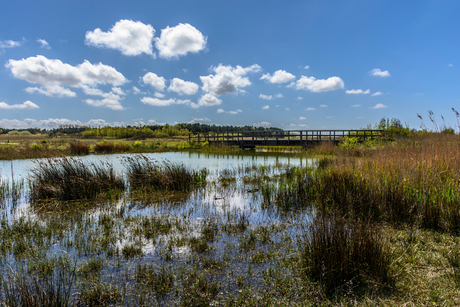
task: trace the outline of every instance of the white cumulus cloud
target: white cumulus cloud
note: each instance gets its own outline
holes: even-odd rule
[[[199,88],[198,84],[194,83],[195,82],[185,81],[183,80],[178,78],[174,78],[171,82],[170,86],[167,90],[175,92],[181,95],[185,94],[187,95],[191,95],[195,94],[198,90]]]
[[[191,103],[191,107],[196,108],[198,108],[202,106],[211,106],[220,105],[222,102],[223,101],[212,94],[208,93],[204,95],[199,99],[198,103],[199,104]]]
[[[120,97],[125,95],[124,91],[117,87],[113,87],[111,92],[106,93],[96,88],[85,86],[83,86],[83,90],[86,95],[95,96],[101,96],[103,99],[86,99],[85,102],[89,105],[97,107],[105,107],[114,110],[124,110],[123,106],[121,105],[120,100],[124,100],[124,97]]]
[[[309,107],[304,110],[311,111],[315,110],[317,109],[313,107]]]
[[[299,120],[305,120],[307,118],[305,117],[299,117]]]
[[[302,89],[303,90],[308,90],[312,92],[323,92],[335,90],[340,89],[344,87],[344,83],[342,79],[338,77],[334,76],[327,79],[317,79],[314,77],[301,76],[301,78],[291,85],[298,90]]]
[[[39,107],[39,106],[32,102],[28,100],[21,104],[18,104],[10,105],[4,102],[0,102],[0,109],[38,109]]]
[[[269,105],[266,105],[261,108],[265,110],[270,108]]]
[[[63,87],[64,86],[76,87],[93,86],[100,84],[111,84],[116,87],[123,84],[127,81],[124,76],[113,67],[101,63],[93,64],[86,60],[81,64],[74,66],[64,63],[57,59],[48,59],[40,54],[35,57],[30,57],[26,59],[16,60],[10,59],[4,66],[10,69],[14,77],[27,81],[30,83],[43,85],[39,88],[35,87],[26,89],[29,93],[36,92],[50,96],[54,95],[72,97],[76,96],[75,93]]]
[[[376,68],[374,69],[369,72],[370,74],[370,75],[374,76],[387,77],[391,76],[388,70],[384,71],[379,70],[381,69]]]
[[[246,76],[249,72],[257,72],[261,70],[260,66],[256,64],[250,66],[245,68],[238,66],[234,67],[230,66],[225,66],[221,64],[216,67],[211,67],[211,70],[216,74],[205,76],[199,76],[203,84],[202,89],[207,92],[217,96],[225,94],[238,92],[242,88],[252,84]]]
[[[86,32],[85,41],[86,45],[94,46],[100,48],[106,48],[118,50],[124,55],[129,56],[136,56],[144,53],[149,55],[153,55],[152,46],[152,41],[155,31],[151,25],[147,24],[147,25],[139,21],[125,20],[120,20],[107,32],[103,32],[99,27],[93,31]]]
[[[112,87],[112,92],[116,94],[121,96],[126,95],[124,91],[121,88],[117,87]]]
[[[368,94],[370,93],[370,89],[368,89],[365,91],[364,91],[361,89],[353,89],[351,90],[346,90],[345,93],[348,94]]]
[[[383,95],[383,93],[379,91],[374,93],[370,96],[376,96]]]
[[[155,45],[159,52],[160,57],[170,59],[185,55],[190,52],[192,53],[196,53],[206,48],[207,39],[199,30],[187,23],[185,24],[180,23],[180,24],[174,27],[169,27],[162,29],[160,37],[155,39]]]
[[[163,91],[166,85],[165,84],[165,79],[164,77],[160,77],[154,73],[150,72],[147,72],[142,78],[143,83],[146,84],[150,85],[156,89],[158,91]]]
[[[271,75],[268,73],[263,75],[260,79],[263,80],[267,80],[268,82],[276,84],[289,82],[294,80],[295,78],[296,77],[292,74],[284,70],[278,70],[272,75]]]

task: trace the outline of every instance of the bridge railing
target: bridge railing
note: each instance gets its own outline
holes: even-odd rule
[[[218,133],[199,133],[195,136],[189,135],[189,141],[193,141],[202,142],[206,141],[212,143],[223,143],[236,144],[243,143],[243,141],[274,141],[272,140],[281,141],[300,141],[300,143],[311,141],[322,142],[326,142],[328,141],[336,143],[342,140],[346,137],[358,137],[361,141],[369,138],[384,137],[384,130],[360,129],[362,130],[305,130],[253,131],[242,131]]]

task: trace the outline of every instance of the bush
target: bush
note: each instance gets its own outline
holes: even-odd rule
[[[96,143],[94,149],[96,153],[112,153],[115,151],[115,147],[113,143],[107,142],[103,142],[101,143]]]
[[[357,147],[359,143],[359,141],[357,137],[346,137],[339,143],[339,147],[343,149],[353,149]]]
[[[130,151],[131,147],[127,144],[115,144],[114,147],[114,151],[117,152],[125,152]]]

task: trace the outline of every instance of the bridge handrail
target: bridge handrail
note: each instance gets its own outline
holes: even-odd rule
[[[199,133],[195,136],[189,135],[189,141],[195,140],[199,141],[218,142],[224,142],[235,141],[235,137],[237,141],[248,140],[247,138],[251,138],[249,140],[256,141],[263,137],[264,142],[268,139],[274,139],[278,140],[280,138],[285,139],[287,138],[289,142],[291,138],[295,139],[300,138],[300,140],[316,140],[320,141],[325,140],[331,140],[336,141],[348,136],[353,136],[366,139],[366,138],[383,137],[384,130],[378,129],[356,129],[334,130],[324,130],[321,129],[317,130],[291,130],[257,131],[228,131],[221,133],[215,133],[211,132],[203,133]],[[200,134],[202,135],[200,140]]]

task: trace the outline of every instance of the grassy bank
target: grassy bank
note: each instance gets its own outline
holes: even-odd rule
[[[49,138],[37,136],[8,136],[2,135],[0,138],[0,160],[46,158],[92,154],[133,153],[166,152],[164,151],[180,151],[192,149],[204,149],[208,151],[222,151],[223,148],[214,149],[203,143],[188,142],[188,137],[178,137],[155,139],[135,140],[123,139],[99,138],[91,139],[85,138],[81,139],[77,138],[60,137],[56,138]]]

